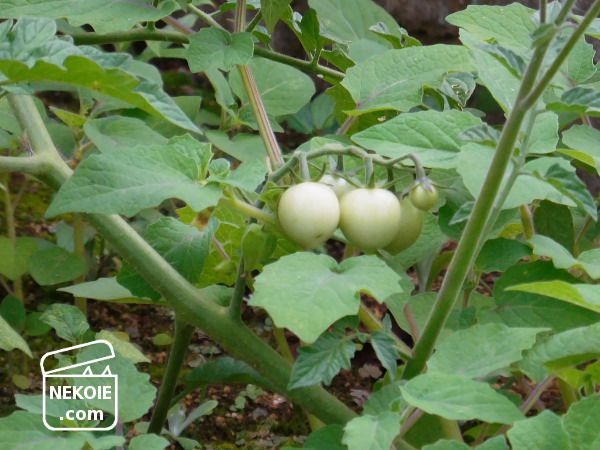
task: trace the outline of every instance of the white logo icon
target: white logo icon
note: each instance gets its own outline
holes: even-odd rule
[[[116,427],[118,420],[118,375],[112,373],[108,364],[101,373],[93,373],[91,365],[95,363],[115,358],[115,352],[112,344],[105,340],[98,340],[65,348],[44,354],[40,361],[40,365],[43,378],[43,392],[42,401],[43,423],[47,429],[55,431],[75,431],[79,430],[94,431],[107,431]],[[105,352],[106,355],[69,365],[46,371],[43,364],[47,358],[53,356],[59,358],[67,352],[92,346],[96,350]],[[105,411],[110,411],[114,416],[114,420],[110,425],[104,426]],[[80,374],[74,369],[86,366]]]

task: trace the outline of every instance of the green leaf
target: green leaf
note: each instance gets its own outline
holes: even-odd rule
[[[191,71],[196,72],[205,72],[211,70],[218,69],[228,71],[238,65],[243,65],[248,63],[252,57],[254,51],[254,47],[251,33],[244,32],[231,34],[225,30],[214,28],[204,28],[199,31],[190,37],[190,44],[186,51],[186,57]]]
[[[39,248],[39,244],[36,239],[28,237],[18,237],[14,242],[10,239],[4,236],[0,236],[0,273],[9,279],[14,281],[23,275],[27,273],[28,264],[31,257]]]
[[[54,303],[45,310],[40,319],[55,329],[57,335],[61,338],[73,343],[77,343],[81,341],[85,333],[90,329],[86,318],[82,311],[73,305]]]
[[[533,127],[529,136],[528,146],[526,150],[528,154],[543,154],[555,152],[558,141],[558,130],[559,126],[558,121],[558,116],[552,112],[548,111],[537,115],[535,119]]]
[[[461,375],[468,378],[483,378],[499,370],[507,368],[513,363],[521,360],[523,351],[529,349],[535,344],[537,334],[546,329],[540,328],[510,328],[500,323],[493,323],[482,325],[476,325],[462,330],[458,330],[441,341],[433,355],[428,362],[428,372],[438,372]]]
[[[510,209],[539,200],[547,199],[551,201],[569,206],[576,206],[575,202],[552,184],[544,179],[551,167],[546,167],[555,162],[558,163],[558,159],[548,157],[535,160],[528,163],[522,168],[522,174],[518,176],[510,192],[503,205],[503,209]],[[463,146],[458,158],[457,170],[461,176],[465,185],[473,197],[477,198],[483,185],[494,154],[494,149],[480,144],[469,143]],[[510,175],[508,170],[503,181],[503,185]],[[568,173],[573,173],[575,169],[571,167]]]
[[[261,0],[261,14],[267,28],[272,33],[277,23],[287,10],[292,0]]]
[[[298,357],[293,365],[292,372],[288,385],[288,389],[293,389],[322,383],[329,385],[334,377],[343,369],[351,369],[351,358],[352,360],[356,349],[355,345],[351,337],[347,336],[342,331],[326,332],[318,338],[312,345],[300,347],[298,353]]]
[[[89,23],[98,33],[104,33],[129,29],[139,22],[156,21],[170,14],[178,8],[177,3],[169,0],[161,2],[158,8],[151,8],[145,0],[111,0],[100,2],[93,0],[28,0],[24,2],[20,0],[6,0],[3,4],[0,13],[0,18],[20,18],[24,16],[43,16],[55,19],[66,18],[72,26],[80,26]]]
[[[600,164],[600,131],[588,125],[574,125],[562,133],[562,140],[565,145],[583,154],[584,156],[579,156],[575,159],[586,159],[586,163],[597,169]],[[566,154],[573,155],[572,153],[568,153]]]
[[[484,273],[496,272],[503,272],[516,263],[524,257],[530,255],[531,251],[525,244],[513,239],[498,238],[486,241],[476,261],[475,265],[476,269]]]
[[[74,280],[86,274],[88,270],[87,262],[81,257],[69,252],[58,246],[54,246],[39,250],[31,256],[28,266],[28,270],[32,277],[38,284],[43,286],[52,285]]]
[[[270,117],[277,117],[295,113],[303,106],[308,103],[315,92],[315,88],[311,78],[293,67],[266,59],[254,57],[250,62],[249,66],[254,76],[266,110]],[[248,115],[253,117],[247,94],[238,70],[230,73],[230,84],[233,91],[242,101],[242,106],[239,114],[244,117]]]
[[[568,169],[557,163],[549,168],[544,174],[536,173],[537,177],[549,183],[573,202],[583,212],[589,215],[592,219],[597,220],[598,217],[597,208],[595,201],[586,185],[572,169],[569,165]],[[566,202],[561,203],[566,204]]]
[[[426,167],[439,167],[443,168],[454,167],[456,163],[456,158],[463,142],[460,135],[467,130],[481,124],[481,120],[470,113],[452,110],[442,112],[430,110],[412,113],[402,114],[381,124],[373,126],[352,136],[352,140],[363,147],[373,150],[382,155],[393,158],[412,152],[416,153]]]
[[[22,411],[16,411],[8,416],[0,418],[0,441],[5,448],[13,450],[44,450],[49,449],[72,450],[81,450],[84,446],[88,438],[93,436],[91,434],[82,432],[74,433],[56,433],[45,428],[39,413],[33,413]]]
[[[202,185],[200,181],[201,175],[198,158],[207,158],[210,154],[210,146],[186,135],[182,137],[171,139],[166,145],[138,146],[122,151],[91,155],[80,164],[72,177],[64,183],[50,205],[46,214],[51,217],[68,212],[102,213],[109,214],[115,213],[131,216],[144,209],[158,206],[163,201],[170,198],[178,198],[186,202],[197,212],[216,204],[221,195],[219,187],[213,184]]]
[[[22,351],[30,357],[32,357],[31,351],[28,345],[25,340],[21,337],[17,331],[12,328],[2,316],[0,316],[0,348],[6,351],[10,351],[16,348]]]
[[[596,450],[600,444],[600,429],[597,425],[600,420],[600,395],[595,394],[591,396],[583,399],[571,406],[562,420],[564,428],[568,435],[571,449],[576,450]]]
[[[119,419],[124,422],[130,422],[143,416],[153,404],[157,389],[150,382],[150,376],[145,373],[139,372],[131,361],[117,354],[115,358],[110,359],[109,365],[112,373],[118,375],[118,397]],[[77,356],[77,362],[90,361],[103,355],[102,348],[91,346],[81,351]],[[114,413],[114,403],[109,400],[88,400],[89,405],[101,409],[110,413]],[[102,379],[88,378],[77,378],[73,385],[96,386],[102,384]],[[93,373],[102,373],[107,364],[106,360],[89,365]]]
[[[270,383],[256,371],[245,363],[227,356],[208,361],[195,368],[188,373],[185,378],[185,383],[189,386],[232,384],[240,384],[244,385],[251,384],[255,384],[264,387],[271,387]]]
[[[24,303],[18,298],[12,295],[7,295],[0,303],[0,314],[9,324],[12,327],[21,332],[25,324],[27,314]]]
[[[556,269],[550,261],[537,261],[535,262],[515,265],[506,271],[496,282],[494,288],[494,295],[497,305],[494,311],[506,325],[513,327],[551,327],[557,332],[592,324],[598,321],[600,316],[593,312],[566,302],[551,302],[544,296],[527,292],[511,291],[507,289],[512,286],[525,283],[560,280],[567,282],[576,282],[577,280],[568,273],[563,270]]]
[[[566,248],[572,248],[574,243],[574,231],[573,218],[571,212],[567,206],[558,204],[544,200],[538,206],[534,212],[534,227],[537,233],[548,237],[559,243]]]
[[[132,59],[130,55],[122,53],[105,53],[93,47],[73,45],[71,41],[54,36],[56,25],[54,21],[46,18],[23,18],[10,30],[7,25],[0,29],[0,39],[7,43],[0,51],[0,73],[4,76],[3,83],[27,88],[27,84],[34,84],[35,88],[49,89],[58,86],[64,86],[87,89],[104,96],[108,96],[136,107],[150,114],[163,118],[184,129],[195,132],[201,132],[196,126],[181,110],[171,97],[162,90],[160,76],[154,67]]]
[[[543,281],[531,283],[525,283],[512,286],[506,289],[509,291],[519,291],[532,293],[549,297],[566,302],[588,309],[600,314],[600,286],[596,285],[582,284],[571,284],[564,281],[556,280],[554,281]]]
[[[163,450],[170,445],[169,441],[163,437],[159,436],[155,434],[146,434],[142,435],[139,435],[133,438],[130,442],[128,449],[131,450]]]
[[[139,363],[150,363],[151,361],[132,343],[121,338],[111,331],[103,330],[96,334],[96,339],[102,339],[111,343],[118,354],[136,364]]]
[[[544,410],[539,415],[520,421],[514,423],[512,428],[507,433],[513,450],[539,450],[568,449],[569,445],[568,438],[561,421],[561,418],[549,410]]]
[[[334,424],[332,425],[327,425],[312,432],[308,437],[303,448],[314,450],[348,450],[341,442],[343,437],[344,431],[341,425]]]
[[[353,419],[345,425],[342,442],[346,444],[349,450],[389,450],[394,439],[400,431],[400,414],[389,412],[384,412],[375,416],[367,415],[358,417]]]
[[[582,362],[588,361],[600,355],[600,323],[597,324],[565,331],[551,336],[539,343],[526,353],[525,357],[520,365],[526,374],[536,381],[541,381],[547,374],[549,370],[548,367],[559,368],[578,364]]]
[[[481,420],[485,422],[510,424],[524,417],[516,406],[504,396],[494,390],[486,383],[471,380],[458,375],[437,373],[426,373],[413,378],[405,385],[401,389],[406,402],[428,413],[438,415],[451,420]]]
[[[595,51],[594,46],[586,41],[585,37],[582,37],[576,44],[566,60],[566,72],[573,85],[576,85],[584,82],[590,78],[595,74],[597,69],[594,63]]]
[[[423,450],[467,450],[472,448],[462,442],[460,442],[453,440],[445,439],[441,439],[443,440],[439,440],[433,444],[427,445],[423,447]]]
[[[341,84],[348,90],[356,104],[356,109],[349,112],[354,115],[360,115],[368,112],[388,109],[402,111],[407,111],[422,103],[423,90],[424,86],[435,88],[440,86],[445,74],[449,72],[469,72],[474,70],[468,50],[461,46],[445,45],[439,44],[422,47],[413,47],[391,50],[373,57],[348,69],[346,76]]]
[[[380,389],[373,392],[363,406],[363,414],[368,415],[377,415],[382,412],[389,411],[400,413],[403,411],[406,405],[402,397],[401,387],[403,382],[401,381],[396,381],[381,387]]]
[[[393,379],[397,370],[397,361],[400,357],[395,341],[389,332],[378,331],[371,334],[371,344],[377,357],[383,366],[389,373],[391,378]]]
[[[578,258],[573,257],[571,253],[561,245],[548,237],[540,235],[535,235],[528,241],[533,248],[533,253],[536,255],[551,258],[555,267],[561,269],[583,269],[592,279],[600,279],[600,249],[594,249],[582,252]]]
[[[146,241],[172,266],[190,282],[195,283],[199,281],[212,244],[212,239],[217,223],[215,219],[210,220],[206,228],[200,231],[195,225],[185,224],[172,217],[163,217],[148,226],[143,235]],[[150,285],[127,264],[117,276],[117,281],[138,297],[148,297],[156,301],[161,297]]]
[[[531,35],[536,28],[533,18],[534,10],[517,3],[506,6],[470,5],[464,10],[449,15],[446,19],[449,23],[467,31],[480,41],[487,42],[495,42],[520,54],[525,54],[531,49]]]
[[[218,149],[242,162],[261,162],[264,166],[267,157],[267,153],[262,140],[260,136],[251,134],[237,133],[230,139],[226,133],[218,131],[206,131],[206,138],[212,143],[213,147]]]
[[[125,287],[118,283],[116,277],[110,277],[108,278],[99,278],[93,281],[76,284],[58,289],[60,291],[69,293],[76,297],[119,303],[151,303],[153,302],[136,297]]]
[[[84,126],[84,131],[87,136],[96,146],[102,152],[108,152],[113,150],[126,151],[128,148],[143,145],[167,144],[167,139],[149,127],[141,120],[135,118],[120,116],[111,116],[109,117],[87,120]]]
[[[600,114],[600,93],[595,89],[588,87],[584,87],[578,86],[564,92],[559,100],[547,104],[548,109],[561,112],[567,112],[579,114],[586,114],[594,116]]]
[[[399,283],[400,277],[375,256],[363,256],[347,259],[338,265],[334,259],[328,256],[302,252],[285,256],[276,262],[268,265],[255,281],[255,292],[250,301],[251,305],[264,308],[270,315],[277,327],[285,327],[293,332],[304,342],[313,343],[321,333],[336,321],[344,316],[357,314],[360,302],[358,292],[366,292],[381,302],[394,293],[402,292]],[[286,292],[285,297],[280,294]]]

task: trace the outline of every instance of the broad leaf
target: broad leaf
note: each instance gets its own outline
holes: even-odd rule
[[[495,272],[493,271],[503,272],[516,263],[523,257],[530,255],[531,251],[525,244],[514,239],[497,238],[489,240],[485,243],[477,258],[475,265],[476,269],[484,273]]]
[[[359,292],[369,293],[379,301],[383,301],[392,294],[402,292],[399,283],[400,277],[379,259],[372,256],[363,256],[347,259],[338,265],[332,257],[303,252],[285,256],[278,261],[266,266],[263,272],[256,278],[254,294],[249,304],[266,309],[278,327],[286,327],[296,334],[303,342],[312,343],[333,323],[344,316],[357,314],[360,302]]]
[[[406,402],[428,413],[438,415],[451,420],[472,420],[477,419],[485,422],[510,424],[524,417],[516,406],[504,396],[494,390],[486,383],[471,380],[458,375],[435,373],[425,373],[414,378],[401,388],[404,398]]]
[[[456,163],[456,157],[463,142],[460,135],[467,130],[481,124],[481,120],[470,113],[453,110],[442,112],[432,110],[400,115],[381,124],[371,127],[352,136],[352,140],[364,147],[373,150],[382,155],[393,158],[412,152],[416,153],[424,165],[428,167],[453,167]]]
[[[81,257],[65,250],[57,246],[53,246],[38,251],[31,256],[28,266],[29,272],[34,280],[39,284],[43,286],[52,285],[74,280],[86,274],[88,267],[86,261]]]
[[[384,8],[369,0],[355,0],[350,8],[345,0],[309,0],[309,6],[316,11],[321,27],[322,35],[334,41],[347,44],[362,39],[384,41],[377,38],[376,34],[370,31],[371,27],[381,23],[395,35],[401,36],[398,24],[385,10]]]
[[[389,109],[401,111],[407,111],[422,103],[423,90],[424,86],[433,87],[439,87],[446,73],[451,72],[469,72],[474,70],[467,48],[461,46],[443,45],[439,44],[430,46],[414,47],[392,50],[373,57],[349,69],[346,76],[341,84],[345,87],[356,103],[356,108],[349,114],[358,115],[368,112]]]
[[[576,450],[596,450],[600,445],[600,429],[597,425],[600,420],[600,394],[595,394],[585,398],[574,404],[570,407],[567,413],[563,418],[563,426],[568,435],[571,449]]]
[[[315,87],[310,77],[290,66],[265,59],[254,57],[249,64],[267,112],[272,118],[295,113],[303,106],[308,103],[315,92]],[[240,75],[238,71],[232,71],[230,77],[231,87],[236,96],[242,100],[241,116],[250,118],[254,117],[249,104],[249,100]]]
[[[32,357],[31,351],[28,345],[24,339],[11,326],[1,315],[0,317],[0,348],[6,351],[10,351],[14,349],[18,349],[22,351],[30,357]]]
[[[202,184],[199,162],[210,158],[210,146],[187,136],[171,139],[166,145],[138,146],[126,150],[92,155],[84,160],[78,167],[74,174],[61,188],[48,208],[47,216],[51,217],[68,212],[77,212],[133,215],[144,209],[158,206],[163,201],[170,198],[181,198],[197,212],[216,204],[221,195],[219,187],[213,183]]]
[[[342,442],[347,445],[349,450],[389,450],[394,439],[400,430],[400,415],[392,412],[384,412],[375,416],[367,415],[355,418],[346,424],[344,428],[344,434]]]
[[[46,323],[55,329],[57,335],[61,338],[73,343],[78,343],[82,340],[85,333],[90,329],[85,316],[80,309],[72,305],[55,303],[46,309],[40,318],[40,320]]]
[[[558,141],[558,131],[559,125],[558,120],[558,116],[552,112],[548,111],[537,115],[534,122],[531,132],[528,139],[528,145],[526,150],[528,154],[544,154],[554,152]]]
[[[190,37],[190,44],[186,51],[186,56],[190,69],[194,72],[205,72],[211,70],[218,69],[228,71],[238,65],[247,64],[252,57],[254,50],[252,36],[250,33],[239,33],[231,34],[224,30],[215,28],[204,28],[199,31]]]
[[[568,438],[561,422],[561,418],[549,410],[544,410],[539,415],[514,423],[512,428],[508,432],[508,436],[513,450],[538,450],[567,449],[569,448]]]
[[[135,364],[140,363],[149,363],[151,362],[135,345],[128,341],[123,339],[115,333],[107,330],[103,330],[96,334],[96,339],[102,339],[110,342],[117,353]]]
[[[0,18],[20,18],[24,16],[43,16],[55,19],[66,18],[72,26],[78,26],[88,24],[92,25],[97,32],[102,33],[131,29],[138,22],[156,21],[170,14],[178,8],[177,2],[169,0],[161,2],[158,8],[151,8],[146,0],[111,0],[99,2],[95,0],[28,0],[24,2],[20,0],[5,0],[0,11]]]
[[[36,239],[28,237],[18,237],[14,242],[6,236],[0,236],[0,273],[11,280],[15,280],[28,272],[28,264],[31,257],[39,248],[39,243]]]
[[[593,325],[574,329],[562,332],[549,337],[538,344],[528,351],[520,365],[526,374],[536,381],[540,381],[548,374],[548,365],[558,368],[578,364],[582,362],[588,361],[600,355],[600,323]]]
[[[159,436],[155,434],[143,434],[135,437],[131,440],[129,445],[128,450],[163,450],[170,445],[169,441],[163,437]]]
[[[483,378],[499,370],[507,368],[513,363],[521,360],[523,351],[529,349],[535,344],[537,334],[545,330],[537,328],[510,328],[501,324],[487,324],[483,325],[475,325],[469,328],[457,331],[443,339],[428,362],[428,371],[462,375],[469,378]]]
[[[564,150],[562,152],[591,166],[597,169],[600,164],[600,131],[586,125],[575,125],[563,132],[562,139],[563,143],[574,150]],[[573,153],[575,151],[579,153]]]
[[[275,26],[279,20],[284,15],[288,8],[292,0],[261,0],[261,14],[267,28],[272,33],[275,27]]]
[[[533,254],[546,257],[552,259],[554,266],[559,269],[583,269],[592,279],[600,279],[600,249],[594,249],[582,252],[577,259],[571,253],[561,245],[548,237],[540,235],[535,235],[528,241],[533,248]]]
[[[114,150],[125,151],[131,147],[142,145],[146,145],[167,144],[167,139],[149,127],[142,121],[136,118],[117,116],[106,117],[88,120],[84,126],[84,131],[87,136],[101,152],[106,152]]]
[[[185,378],[185,383],[189,386],[194,386],[220,384],[256,384],[263,387],[269,387],[270,383],[244,362],[225,356],[204,363],[190,371]]]
[[[311,346],[300,347],[298,357],[293,365],[292,372],[288,385],[288,389],[291,389],[323,383],[329,385],[334,376],[336,376],[341,369],[349,369],[356,349],[355,345],[351,337],[347,336],[341,331],[327,332],[322,335]]]
[[[531,293],[549,297],[566,302],[588,309],[600,314],[600,286],[580,283],[574,284],[559,280],[554,281],[542,281],[531,283],[517,284],[506,289],[509,291],[518,291]]]
[[[107,278],[99,278],[93,281],[76,284],[58,289],[60,291],[69,293],[76,297],[119,303],[152,303],[148,300],[135,297],[129,290],[117,282],[116,276]]]

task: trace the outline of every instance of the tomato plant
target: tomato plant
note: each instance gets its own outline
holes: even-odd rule
[[[0,447],[10,449],[139,449],[304,448],[316,450],[451,449],[579,450],[596,448],[600,439],[600,350],[598,178],[598,69],[595,45],[600,0],[594,0],[581,15],[573,0],[539,3],[537,10],[518,3],[502,6],[476,4],[450,14],[445,20],[458,30],[455,42],[424,45],[373,0],[227,0],[216,2],[181,0],[4,0],[0,9],[0,182],[2,200],[0,248],[0,396]],[[42,399],[47,383],[58,391],[92,388],[101,377],[118,379],[118,405],[99,399]],[[68,366],[81,370],[80,377],[47,377]],[[110,358],[87,345],[97,341],[115,349]],[[66,414],[91,409],[92,417]],[[65,349],[54,359],[43,355]]]

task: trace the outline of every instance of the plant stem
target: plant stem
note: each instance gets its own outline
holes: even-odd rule
[[[183,323],[176,319],[174,329],[174,340],[170,352],[165,373],[162,380],[156,403],[149,425],[148,432],[160,435],[163,426],[166,419],[177,384],[178,377],[185,358],[190,341],[195,327]]]
[[[232,297],[229,307],[229,314],[232,319],[237,321],[241,321],[242,307],[244,295],[246,287],[246,276],[244,266],[244,260],[243,255],[241,255],[236,280],[234,287],[234,291]]]
[[[16,252],[16,244],[17,240],[14,213],[15,212],[13,207],[10,189],[11,175],[9,174],[4,174],[2,178],[2,183],[5,187],[5,194],[4,209],[7,232],[7,236],[10,241],[13,248]],[[22,279],[19,275],[13,282],[14,295],[22,302],[24,302],[24,296]]]
[[[86,260],[86,254],[84,244],[84,223],[80,215],[77,214],[74,216],[73,233],[74,253],[80,257],[84,260]],[[80,297],[75,297],[75,304],[87,317],[87,299]],[[75,283],[81,283],[85,281],[85,274],[76,280]]]
[[[262,17],[262,11],[259,10],[253,17],[252,19],[248,24],[245,29],[246,32],[252,32],[257,25],[259,24]]]
[[[477,199],[452,259],[430,315],[421,335],[413,351],[414,358],[408,362],[403,373],[403,378],[409,379],[422,372],[452,309],[460,294],[467,275],[471,270],[479,247],[499,191],[524,119],[529,107],[523,104],[525,98],[530,92],[536,79],[537,73],[542,65],[548,44],[537,47],[524,75],[514,106],[509,115],[500,137],[493,160],[487,174],[480,194]],[[538,97],[533,97],[529,105],[534,105]],[[542,94],[542,88],[538,96]]]
[[[319,386],[287,390],[291,367],[279,354],[244,325],[231,319],[226,308],[220,306],[202,291],[193,286],[184,278],[147,243],[126,221],[117,215],[91,214],[85,217],[123,258],[129,262],[147,282],[170,302],[182,320],[201,329],[232,356],[246,362],[273,385],[273,389],[305,408],[325,423],[345,423],[357,415],[338,399]],[[46,172],[40,175],[50,187],[57,189],[69,178],[72,172],[59,155],[51,140],[32,99],[28,96],[8,95],[9,102],[21,125],[30,136],[34,152],[48,152],[52,155]]]
[[[187,6],[189,11],[197,16],[203,21],[207,24],[211,26],[220,29],[224,28],[209,14],[194,5],[190,3]]]
[[[153,31],[142,29],[132,29],[134,30],[114,32],[102,34],[91,32],[70,33],[77,45],[88,44],[102,44],[135,41],[158,41],[185,44],[189,43],[188,35],[181,32]],[[313,73],[321,76],[331,81],[340,81],[345,77],[344,73],[331,68],[310,62],[302,59],[296,58],[261,47],[254,47],[254,53],[255,55],[294,67],[308,73]],[[215,22],[219,28],[223,28],[221,25]]]
[[[373,314],[361,301],[360,306],[358,313],[358,317],[367,330],[371,332],[382,331],[383,329],[383,325]],[[401,340],[394,333],[390,333],[390,335],[394,340],[396,347],[401,354],[404,359],[409,360],[412,356],[412,352],[410,348]]]
[[[594,219],[590,216],[588,216],[584,224],[579,231],[576,236],[573,246],[573,256],[578,257],[580,253],[580,249],[581,243],[588,231],[590,227],[594,222]]]
[[[273,326],[273,333],[279,352],[283,357],[287,361],[291,364],[293,364],[294,358],[285,335],[284,329]]]
[[[277,223],[276,219],[274,215],[267,212],[262,209],[258,208],[235,197],[229,196],[231,197],[224,197],[223,200],[227,205],[247,216],[260,221],[264,223],[273,225]]]
[[[534,222],[532,213],[528,205],[521,205],[519,208],[524,235],[527,240],[530,240],[534,236],[535,232]]]

